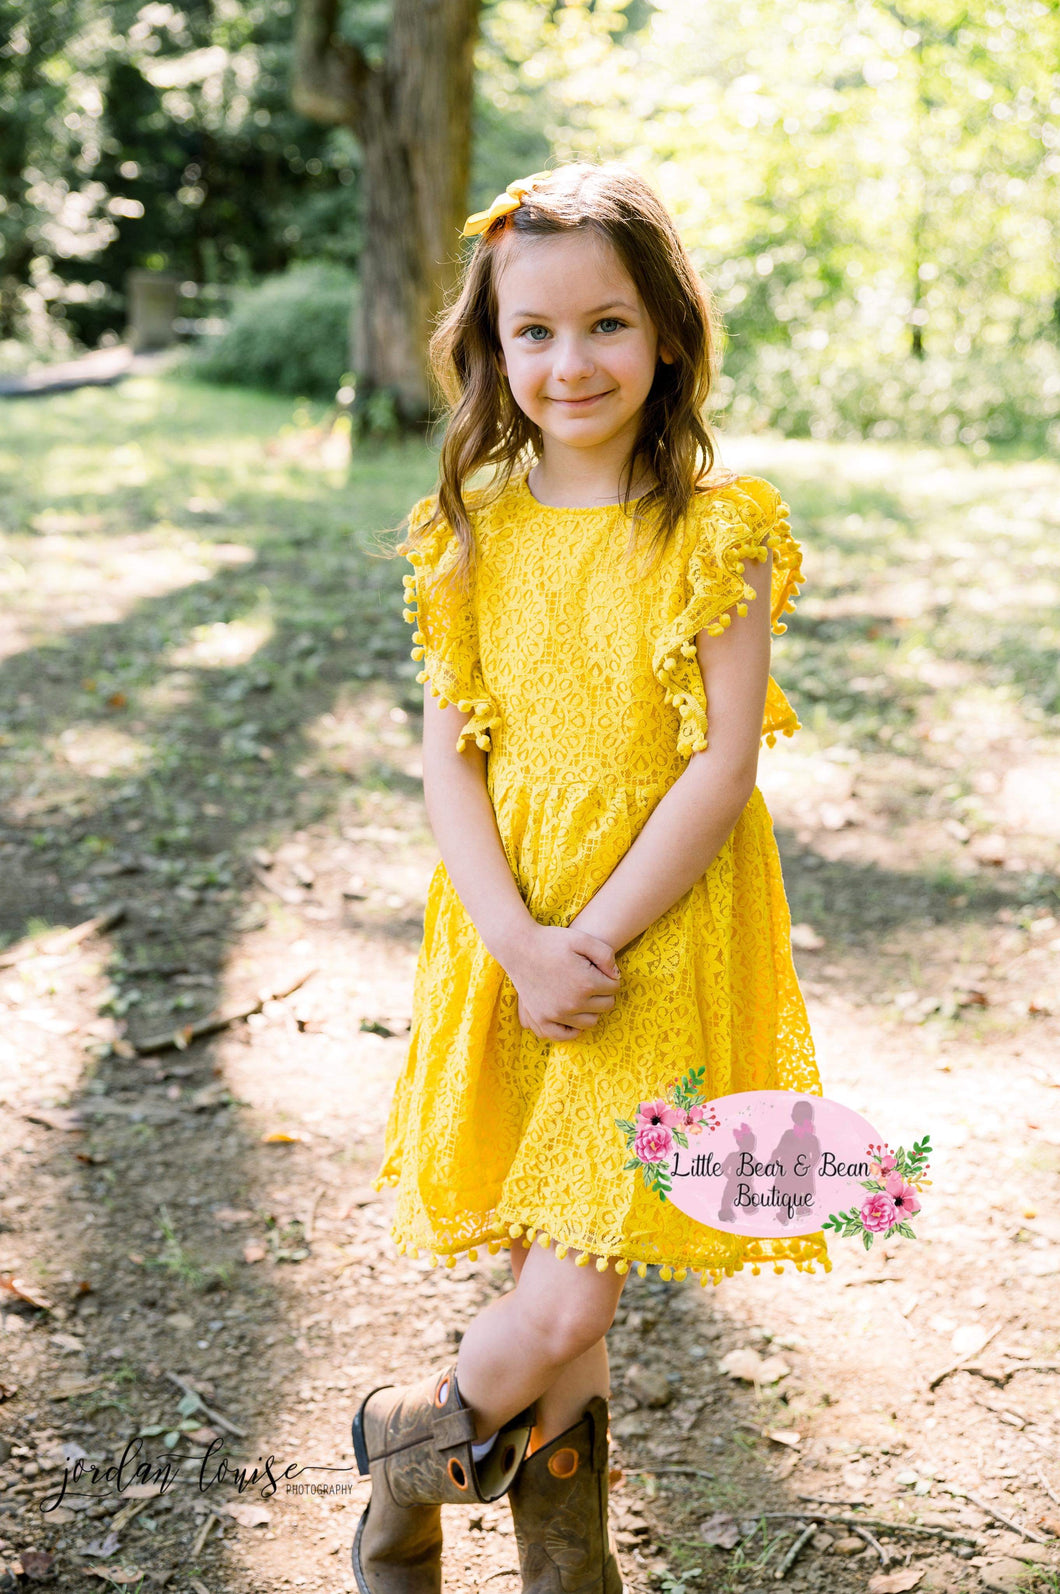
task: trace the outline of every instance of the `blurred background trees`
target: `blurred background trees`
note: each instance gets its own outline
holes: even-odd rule
[[[570,0],[485,0],[475,20],[471,177],[464,196],[439,195],[435,215],[453,217],[449,250],[434,243],[434,291],[405,294],[421,321],[460,259],[459,212],[484,207],[511,178],[567,158],[627,159],[660,188],[724,314],[729,336],[719,400],[733,424],[821,436],[923,436],[934,441],[1055,447],[1060,440],[1060,289],[1057,243],[1060,160],[1060,7],[1033,0]],[[353,307],[367,267],[365,142],[353,116],[319,122],[295,109],[295,0],[111,0],[0,0],[0,161],[2,168],[0,336],[7,365],[122,335],[125,273],[132,266],[163,269],[227,295],[238,359],[219,342],[206,352],[217,375],[295,392],[331,393],[350,356],[304,357],[292,335],[309,283],[331,283],[331,321],[347,282]],[[368,73],[384,72],[393,22],[389,0],[340,0],[334,28]],[[455,113],[442,96],[429,116]]]

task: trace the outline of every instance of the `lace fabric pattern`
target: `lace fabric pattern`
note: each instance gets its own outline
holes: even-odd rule
[[[703,1088],[710,1097],[757,1088],[822,1094],[810,1029],[792,958],[789,911],[769,809],[757,786],[729,837],[700,880],[616,957],[623,977],[615,1008],[574,1040],[544,1041],[519,1024],[515,986],[481,941],[440,860],[431,878],[415,975],[410,1048],[392,1100],[376,1187],[398,1187],[392,1236],[399,1250],[453,1265],[458,1254],[551,1240],[583,1264],[715,1282],[744,1267],[831,1268],[823,1234],[754,1240],[705,1227],[643,1187],[616,1124],[691,1068],[707,1065]],[[458,738],[488,750],[487,783],[505,852],[523,900],[538,923],[567,925],[608,878],[692,753],[708,746],[709,708],[696,652],[696,634],[719,635],[757,596],[744,576],[745,562],[772,554],[771,629],[781,633],[804,576],[786,505],[770,483],[748,476],[698,497],[656,568],[635,580],[624,562],[628,527],[619,505],[567,510],[536,503],[523,475],[472,516],[476,558],[469,592],[444,579],[456,558],[455,537],[443,522],[410,551],[405,587],[421,684],[470,715]],[[795,712],[771,676],[761,731],[767,743],[800,727]],[[425,498],[413,508],[412,527],[424,525],[435,503]]]

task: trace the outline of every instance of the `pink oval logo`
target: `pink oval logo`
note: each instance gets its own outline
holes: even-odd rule
[[[671,1159],[669,1199],[685,1214],[709,1226],[753,1238],[818,1232],[827,1216],[861,1203],[882,1138],[865,1118],[844,1105],[822,1097],[797,1095],[786,1091],[752,1091],[713,1099],[706,1123],[688,1135],[687,1149],[675,1145]]]

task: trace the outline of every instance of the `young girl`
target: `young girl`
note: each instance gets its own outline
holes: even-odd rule
[[[395,1184],[397,1250],[436,1261],[508,1249],[516,1285],[468,1324],[456,1362],[407,1386],[373,1389],[353,1420],[358,1467],[374,1481],[353,1549],[362,1594],[436,1594],[441,1586],[440,1503],[510,1497],[525,1592],[620,1594],[622,1582],[608,1527],[608,1332],[628,1271],[717,1282],[749,1262],[829,1267],[823,1236],[746,1239],[696,1223],[644,1184],[620,1124],[692,1121],[672,1092],[677,1079],[699,1068],[702,1099],[758,1088],[822,1093],[806,1013],[791,959],[790,918],[770,816],[755,782],[760,739],[799,725],[770,671],[770,637],[804,577],[783,500],[767,481],[714,471],[715,451],[702,417],[715,370],[716,332],[711,305],[668,214],[650,187],[626,165],[576,163],[515,182],[463,230],[476,238],[459,293],[431,340],[432,363],[453,408],[441,453],[439,491],[410,512],[406,585],[424,692],[423,769],[427,813],[442,856],[429,885],[407,1063],[396,1088],[376,1188]],[[481,466],[498,466],[487,489],[468,486]]]

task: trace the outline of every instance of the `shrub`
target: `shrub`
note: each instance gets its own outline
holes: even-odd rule
[[[342,266],[329,263],[300,264],[239,293],[227,330],[201,344],[190,359],[190,373],[211,382],[236,384],[299,396],[332,399],[349,367],[349,325],[356,292],[356,278]]]
[[[1044,340],[1013,349],[965,356],[931,355],[921,361],[909,355],[883,361],[867,347],[797,348],[789,344],[764,342],[732,353],[718,389],[722,425],[734,431],[776,430],[784,434],[832,440],[896,438],[942,445],[958,442],[968,445],[1019,444],[1045,453],[1060,449],[1060,351],[1054,343]]]

